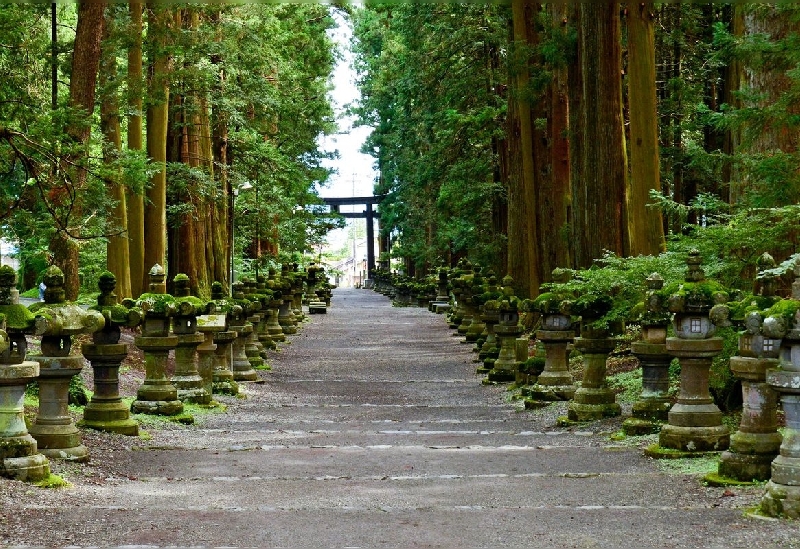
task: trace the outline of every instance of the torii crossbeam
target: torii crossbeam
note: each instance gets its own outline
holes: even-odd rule
[[[322,201],[331,207],[331,210],[336,212],[346,218],[366,218],[367,240],[367,278],[371,279],[375,264],[374,236],[373,221],[375,213],[373,208],[373,204],[379,204],[386,195],[378,195],[380,196],[336,198],[329,198],[321,197]],[[366,208],[363,212],[352,212],[342,213],[338,211],[341,205],[358,205],[364,204]]]

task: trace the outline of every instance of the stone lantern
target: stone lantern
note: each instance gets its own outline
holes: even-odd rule
[[[277,321],[277,312],[270,309],[269,305],[273,297],[273,291],[267,288],[265,277],[259,275],[256,281],[255,294],[252,296],[258,299],[261,305],[261,321],[258,327],[258,336],[264,348],[262,356],[266,361],[267,357],[267,349],[272,350],[277,350],[277,343],[272,337],[269,331],[270,316],[275,316],[275,321]]]
[[[575,392],[573,400],[568,404],[568,420],[573,421],[591,421],[620,415],[621,407],[616,401],[615,393],[608,387],[606,376],[606,363],[608,356],[615,348],[617,341],[614,335],[615,331],[613,327],[598,326],[599,319],[611,309],[611,298],[606,295],[579,298],[573,302],[565,302],[563,312],[580,317],[580,337],[575,338],[574,347],[582,353],[583,366],[584,370],[582,384]]]
[[[260,355],[265,364],[268,357],[267,350],[276,348],[276,344],[273,341],[266,328],[268,311],[267,304],[268,300],[267,291],[265,286],[259,287],[257,280],[248,278],[244,280],[245,288],[245,297],[253,303],[257,309],[257,319],[255,314],[250,320],[254,327],[253,341],[257,347]]]
[[[213,302],[207,302],[191,295],[191,286],[189,276],[179,272],[173,279],[175,298],[176,311],[172,318],[172,330],[174,335],[178,337],[178,341],[175,351],[175,367],[174,374],[171,379],[177,390],[178,398],[185,402],[203,405],[211,404],[212,396],[198,369],[197,347],[205,341],[205,335],[198,330],[198,316],[213,313],[215,308]]]
[[[274,268],[270,268],[269,273],[269,278],[267,282],[267,286],[270,291],[269,298],[267,305],[268,310],[266,330],[273,342],[278,343],[282,343],[286,341],[286,337],[279,321],[280,309],[283,304],[283,300],[281,290],[281,286],[275,277],[276,272]]]
[[[700,253],[694,250],[689,253],[685,281],[663,291],[670,295],[667,299],[669,312],[674,313],[673,324],[677,337],[666,338],[666,350],[679,360],[681,367],[680,388],[677,400],[668,413],[668,423],[662,427],[659,437],[659,445],[664,448],[685,452],[689,456],[695,453],[725,450],[729,445],[730,436],[728,428],[722,424],[722,413],[714,403],[709,391],[709,378],[712,359],[722,351],[723,339],[714,335],[716,326],[729,325],[727,308],[724,304],[727,300],[727,294],[718,283],[706,280],[702,269]]]
[[[212,285],[212,299],[218,312],[226,317],[225,329],[214,332],[213,343],[216,347],[214,351],[214,361],[212,394],[223,394],[234,395],[238,394],[239,389],[233,375],[232,345],[237,336],[236,332],[230,329],[230,321],[236,314],[241,315],[240,307],[228,299],[221,283],[216,281]]]
[[[541,328],[536,333],[536,338],[543,344],[545,351],[545,361],[544,368],[537,378],[537,382],[526,389],[527,396],[526,407],[538,407],[553,401],[571,400],[574,396],[577,387],[569,370],[567,346],[574,340],[575,329],[571,316],[563,312],[561,306],[564,297],[556,293],[542,293],[535,300],[526,306],[532,311],[537,311],[542,315]]]
[[[299,326],[301,322],[305,320],[305,316],[302,307],[302,303],[304,294],[305,278],[306,278],[302,272],[298,270],[298,264],[294,262],[291,266],[290,278],[291,282],[293,303],[292,304],[292,311]]]
[[[238,306],[231,309],[229,317],[229,327],[236,332],[237,336],[233,343],[233,361],[232,366],[234,380],[238,382],[243,381],[258,381],[258,374],[253,368],[250,358],[247,353],[246,347],[254,329],[252,323],[248,321],[253,305],[249,300],[245,299],[241,282],[237,282],[232,285],[233,292],[232,303]]]
[[[464,334],[466,343],[477,343],[483,334],[486,327],[481,318],[480,308],[481,306],[481,296],[485,291],[484,281],[481,268],[476,265],[473,270],[473,275],[469,289],[468,301],[472,309],[472,321]]]
[[[775,339],[781,339],[778,368],[766,371],[766,382],[771,388],[779,393],[786,424],[779,454],[773,461],[771,467],[771,478],[767,485],[760,507],[765,514],[795,519],[800,518],[800,261],[796,261],[794,267],[794,279],[791,298],[779,301],[768,310],[761,332]]]
[[[517,359],[516,346],[516,339],[523,329],[519,324],[519,314],[516,297],[512,295],[512,288],[513,280],[509,275],[503,279],[504,295],[498,302],[499,321],[494,328],[495,335],[500,341],[500,348],[498,357],[495,361],[492,369],[487,376],[487,380],[491,382],[510,382],[516,380],[516,373],[520,363]]]
[[[24,417],[24,400],[26,384],[36,379],[39,374],[39,363],[31,360],[25,360],[27,345],[25,333],[32,331],[34,326],[34,316],[27,308],[14,300],[16,275],[12,267],[0,265],[0,345],[0,476],[17,480],[35,482],[50,476],[49,460],[38,451],[37,441],[29,434]]]
[[[285,335],[294,335],[297,333],[296,320],[292,312],[293,301],[294,297],[292,290],[292,286],[288,276],[288,265],[284,265],[282,271],[279,281],[281,292],[282,303],[279,309],[278,320],[281,327]]]
[[[632,343],[632,353],[640,362],[642,373],[642,389],[639,399],[632,405],[632,416],[623,422],[622,429],[628,435],[643,435],[659,431],[668,418],[668,413],[672,405],[669,395],[669,368],[672,358],[666,347],[667,328],[670,322],[670,314],[666,307],[665,301],[660,293],[664,284],[663,278],[657,273],[652,273],[646,281],[645,311],[640,323],[642,332],[641,340]]]
[[[130,408],[123,402],[119,392],[119,371],[122,361],[127,357],[128,349],[126,344],[120,343],[121,327],[133,328],[139,325],[143,318],[143,313],[140,309],[119,304],[115,293],[116,279],[112,273],[104,271],[99,278],[98,284],[100,291],[96,305],[91,308],[102,314],[105,320],[105,327],[92,335],[92,344],[87,343],[82,346],[82,353],[90,361],[94,375],[94,394],[84,410],[83,418],[78,425],[99,430],[132,436],[137,436],[139,432],[139,425],[130,415]]]
[[[262,305],[260,299],[254,296],[252,280],[247,279],[234,285],[234,291],[236,296],[240,299],[249,303],[247,320],[252,326],[252,330],[249,334],[245,342],[245,353],[251,366],[254,370],[265,369],[269,369],[265,362],[264,357],[265,349],[259,338],[258,330],[261,323],[262,316],[260,313]]]
[[[448,284],[448,268],[440,267],[437,272],[437,294],[434,300],[429,304],[430,311],[438,314],[442,314],[450,309],[450,302]]]
[[[784,329],[775,330],[772,320],[765,325],[762,313],[752,309],[744,318],[744,331],[739,334],[739,352],[729,360],[731,372],[742,384],[743,406],[741,420],[738,430],[730,436],[730,448],[721,455],[718,474],[723,479],[730,478],[741,482],[764,481],[770,478],[772,461],[778,455],[781,443],[781,437],[777,429],[777,413],[778,395],[766,382],[766,371],[779,367],[779,353],[782,339],[786,333]],[[752,300],[751,307],[770,307],[780,299],[774,295],[775,287],[773,276],[764,274],[761,295]],[[764,254],[758,261],[762,271],[775,267],[775,262],[769,254]]]
[[[52,266],[45,271],[44,282],[47,286],[44,303],[36,303],[28,307],[35,316],[36,334],[41,336],[41,354],[29,358],[39,363],[39,409],[35,422],[28,431],[36,439],[41,452],[49,457],[81,462],[89,460],[89,452],[82,443],[80,434],[69,413],[68,405],[70,380],[82,370],[84,363],[84,356],[71,353],[73,335],[95,333],[106,325],[103,315],[97,311],[85,310],[77,305],[64,301],[64,274],[58,267]]]
[[[136,413],[171,416],[183,413],[184,405],[178,398],[177,389],[167,376],[167,368],[169,352],[178,346],[178,335],[170,335],[170,319],[177,313],[177,306],[174,297],[166,293],[165,274],[164,268],[157,264],[149,272],[149,291],[143,294],[136,300],[136,304],[144,313],[144,320],[141,327],[141,335],[134,340],[135,345],[144,352],[145,360],[145,380],[138,390],[136,399],[131,406],[131,410]]]
[[[494,330],[495,326],[500,322],[499,302],[496,300],[503,295],[498,291],[496,276],[491,272],[487,279],[487,291],[479,297],[482,304],[480,308],[480,320],[484,327],[484,331],[480,338],[476,343],[476,347],[473,351],[478,353],[478,361],[483,365],[475,372],[478,374],[486,374],[492,369],[493,363],[496,359],[499,353],[499,343]],[[487,364],[489,357],[492,360]]]

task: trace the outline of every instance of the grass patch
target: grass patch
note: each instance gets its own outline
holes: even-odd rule
[[[642,389],[642,372],[640,367],[632,370],[619,372],[607,378],[608,385],[617,395],[617,402],[635,402],[639,399]]]
[[[719,458],[718,455],[707,455],[698,457],[686,458],[664,459],[656,460],[656,464],[660,470],[666,473],[677,474],[705,476],[718,471]]]

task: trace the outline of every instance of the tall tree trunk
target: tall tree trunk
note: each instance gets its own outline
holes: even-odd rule
[[[630,121],[630,182],[627,194],[627,228],[630,247],[628,251],[629,255],[656,255],[665,249],[662,215],[659,209],[651,207],[650,190],[661,192],[658,137],[658,121],[656,107],[656,82],[653,9],[652,1],[634,4],[628,12],[628,101]]]
[[[581,134],[582,142],[579,150],[572,149],[571,154],[575,162],[571,175],[573,203],[572,213],[575,248],[575,261],[578,267],[588,267],[607,250],[623,256],[626,251],[626,231],[625,192],[627,184],[627,159],[622,114],[621,57],[621,40],[619,3],[581,3],[576,7],[579,13],[578,32],[578,44],[581,79],[581,97],[571,127],[571,134]]]
[[[214,95],[220,99],[211,106],[211,141],[213,164],[218,168],[213,171],[218,197],[215,207],[217,213],[215,231],[213,238],[215,246],[221,253],[215,265],[213,279],[227,285],[231,282],[230,278],[232,269],[233,241],[232,229],[233,209],[233,195],[231,186],[228,176],[229,159],[228,154],[228,114],[222,106],[224,102],[226,75],[222,64],[223,60],[220,55],[212,55],[211,62],[218,67],[218,76]],[[219,12],[214,12],[211,17],[212,24],[218,27],[220,18]],[[217,40],[221,40],[221,30],[216,33]]]
[[[535,187],[534,131],[531,104],[527,92],[530,77],[528,63],[528,35],[532,32],[531,3],[524,0],[512,0],[512,32],[514,53],[510,62],[510,81],[512,89],[509,99],[509,125],[510,165],[508,197],[509,205],[508,243],[509,273],[513,278],[516,293],[523,298],[537,295],[541,281],[538,271],[538,258],[537,217]]]
[[[72,64],[69,105],[83,114],[84,118],[73,123],[67,128],[67,132],[76,143],[83,146],[87,145],[91,134],[91,115],[94,110],[95,90],[100,59],[100,47],[106,2],[102,1],[81,1],[78,5],[78,17]],[[59,231],[52,240],[50,246],[54,262],[64,272],[66,299],[71,301],[77,299],[80,288],[78,246],[65,231]],[[78,191],[78,202],[88,174],[83,166],[88,158],[88,151],[80,152],[81,158],[68,159],[75,167],[72,175],[74,184]],[[73,207],[76,212],[80,212],[80,202]]]
[[[125,186],[121,182],[121,172],[115,172],[107,184],[114,205],[110,212],[113,225],[109,227],[112,233],[107,239],[107,269],[116,276],[116,293],[121,298],[132,297],[130,279],[128,230]],[[103,153],[105,163],[112,163],[117,159],[121,151],[121,134],[118,103],[118,87],[114,81],[117,73],[116,50],[109,45],[108,39],[113,22],[111,12],[106,17],[103,44],[109,47],[102,50],[100,79],[101,89],[105,90],[100,106],[101,128],[106,140]]]
[[[568,135],[569,121],[569,112],[568,103],[569,91],[568,71],[566,67],[553,67],[553,80],[549,88],[549,98],[548,135],[550,143],[550,168],[552,184],[551,200],[552,208],[551,214],[545,217],[548,221],[547,231],[553,247],[551,258],[552,267],[570,267],[572,263],[570,251],[566,236],[566,230],[569,226],[570,180],[569,139]],[[563,4],[548,4],[553,32],[564,32],[566,28],[567,6]],[[545,280],[551,280],[551,271],[544,271]]]
[[[725,87],[724,102],[736,109],[742,105],[736,94],[743,86],[744,71],[741,62],[738,58],[734,58],[725,69]],[[736,171],[731,160],[723,166],[722,176],[723,182],[729,184],[729,202],[734,205],[742,198],[742,191],[741,178],[736,176]],[[744,23],[743,6],[733,4],[730,25],[730,32],[736,38],[741,38],[744,34]],[[729,159],[736,152],[741,141],[741,135],[739,129],[729,129],[725,131],[723,146],[723,151]]]
[[[128,51],[128,82],[130,114],[128,118],[127,146],[130,151],[141,151],[143,147],[142,111],[143,103],[142,28],[143,3],[139,0],[130,0],[129,9],[131,21],[130,30],[131,45]],[[129,260],[131,295],[135,297],[143,293],[143,284],[147,270],[144,260],[145,249],[144,238],[144,189],[133,190],[126,187],[126,201],[128,216]]]
[[[172,15],[169,10],[162,8],[155,4],[148,4],[148,19],[149,77],[148,81],[149,101],[147,112],[147,152],[152,161],[160,169],[151,177],[151,184],[146,194],[147,198],[144,213],[144,241],[146,242],[144,260],[145,270],[143,274],[142,287],[147,288],[146,272],[155,264],[165,266],[167,225],[166,220],[166,155],[169,95],[168,74],[170,70],[170,59],[164,48],[168,42],[167,37],[172,24]]]

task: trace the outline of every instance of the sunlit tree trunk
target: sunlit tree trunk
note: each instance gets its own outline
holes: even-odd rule
[[[136,0],[130,0],[129,7],[131,21],[130,30],[130,46],[128,52],[128,88],[130,113],[128,117],[127,146],[129,150],[140,151],[143,147],[142,111],[143,107],[142,27],[143,2]],[[136,193],[126,187],[126,201],[128,218],[129,262],[131,296],[139,296],[143,291],[143,283],[147,269],[144,262],[144,189],[138,189]]]
[[[151,184],[146,193],[147,200],[144,211],[144,240],[146,244],[144,258],[145,272],[143,276],[142,287],[147,288],[146,273],[154,264],[165,265],[166,257],[166,234],[167,230],[166,215],[166,151],[168,120],[169,89],[168,76],[170,69],[170,59],[165,49],[167,38],[172,22],[172,13],[156,4],[148,4],[148,26],[149,70],[148,89],[149,103],[147,109],[147,154],[159,170],[151,177]]]
[[[129,261],[129,246],[127,226],[127,215],[125,186],[121,182],[122,173],[114,172],[107,183],[110,197],[115,202],[110,211],[112,224],[108,226],[111,233],[107,241],[107,269],[116,276],[116,293],[121,298],[132,297],[131,291]],[[111,12],[106,17],[100,76],[101,89],[105,90],[100,104],[101,129],[105,137],[103,156],[105,162],[110,163],[116,159],[121,151],[121,133],[118,103],[118,88],[110,78],[116,78],[116,50],[107,42],[113,22]]]
[[[627,194],[627,227],[630,246],[628,251],[629,255],[656,255],[665,249],[662,215],[659,209],[651,207],[650,190],[661,192],[658,138],[658,121],[656,107],[656,81],[653,12],[652,2],[633,4],[628,13],[628,99],[630,123],[630,182]]]
[[[83,1],[78,4],[78,17],[71,71],[69,105],[86,116],[82,120],[74,122],[67,128],[67,132],[75,142],[81,145],[87,145],[91,134],[91,114],[94,110],[95,90],[100,59],[100,45],[103,27],[106,2],[98,1]],[[52,240],[50,246],[54,262],[63,271],[65,278],[66,300],[77,300],[80,285],[79,272],[78,245],[65,231],[59,231]],[[81,158],[72,158],[68,160],[76,165],[71,175],[74,185],[79,191],[73,211],[80,212],[80,191],[84,186],[87,176],[86,169],[81,167],[88,158],[88,152],[83,152]],[[80,232],[77,227],[72,230]]]

